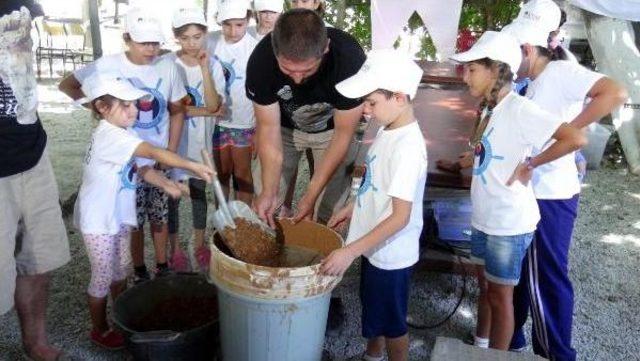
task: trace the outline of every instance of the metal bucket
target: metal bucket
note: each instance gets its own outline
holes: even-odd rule
[[[340,278],[321,275],[319,264],[304,267],[290,268],[273,268],[247,264],[227,255],[221,242],[214,241],[211,248],[212,252],[210,271],[211,280],[218,288],[218,299],[220,319],[220,337],[223,359],[227,361],[316,361],[321,359],[331,291],[339,283]],[[343,240],[341,236],[327,227],[308,221],[303,221],[295,225],[288,220],[280,220],[279,224],[284,235],[284,243],[316,250],[324,256],[343,246]]]

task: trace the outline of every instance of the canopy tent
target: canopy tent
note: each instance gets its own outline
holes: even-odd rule
[[[580,8],[596,14],[612,18],[633,21],[640,21],[640,0],[568,0],[571,4]]]

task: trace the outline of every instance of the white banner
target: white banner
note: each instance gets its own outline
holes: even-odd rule
[[[634,21],[640,21],[640,0],[569,0],[570,3],[578,7],[596,14],[618,19]]]
[[[391,48],[395,41],[402,32],[413,12],[418,12],[426,26],[441,59],[446,59],[455,53],[455,48],[458,31],[458,27],[463,0],[371,0],[372,48]]]

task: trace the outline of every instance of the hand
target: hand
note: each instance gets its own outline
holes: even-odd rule
[[[193,162],[193,165],[191,170],[199,177],[207,182],[207,183],[211,183],[214,172],[211,168],[203,164]]]
[[[513,173],[506,183],[507,186],[511,186],[516,180],[521,182],[525,186],[527,186],[532,177],[533,173],[533,169],[529,169],[528,164],[524,162],[520,162],[515,169]]]
[[[293,218],[293,222],[296,223],[304,219],[306,220],[310,220],[313,218],[315,207],[315,199],[311,199],[311,197],[306,194],[298,201],[297,206],[297,211]]]
[[[217,111],[216,112],[211,114],[212,116],[221,117],[225,116],[226,112],[226,108],[225,104],[221,104]]]
[[[474,157],[474,152],[468,151],[459,155],[458,159],[458,163],[462,169],[470,168],[473,167]]]
[[[351,251],[348,246],[340,249],[335,250],[327,257],[322,260],[320,272],[325,275],[330,276],[339,276],[343,275],[345,271],[349,268],[356,256]]]
[[[174,181],[175,185],[179,188],[183,196],[190,196],[190,191],[189,186],[182,181]]]
[[[208,70],[209,68],[209,55],[206,50],[203,49],[202,48],[196,56],[199,66]]]
[[[333,229],[340,233],[344,231],[350,220],[352,216],[353,212],[353,202],[351,204],[339,210],[332,215],[327,224],[328,227]]]
[[[278,198],[277,195],[270,196],[263,192],[254,199],[252,207],[260,219],[267,223],[271,228],[275,228],[274,214],[277,208],[278,202],[277,203]]]
[[[163,186],[163,191],[169,195],[172,199],[177,199],[181,197],[182,195],[182,191],[178,185],[177,186],[176,182],[170,181],[167,180]]]

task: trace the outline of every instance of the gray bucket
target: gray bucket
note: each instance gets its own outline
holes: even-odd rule
[[[325,276],[319,273],[320,265],[292,268],[274,268],[248,264],[231,257],[226,254],[219,242],[212,242],[212,255],[210,269],[210,278],[218,288],[218,297],[220,324],[220,338],[223,360],[228,361],[321,361],[331,291],[339,282],[341,278]],[[288,220],[280,220],[279,224],[283,231],[285,244],[295,245],[315,250],[326,256],[332,251],[341,247],[344,241],[340,235],[326,227],[313,222],[303,221],[295,225]]]

